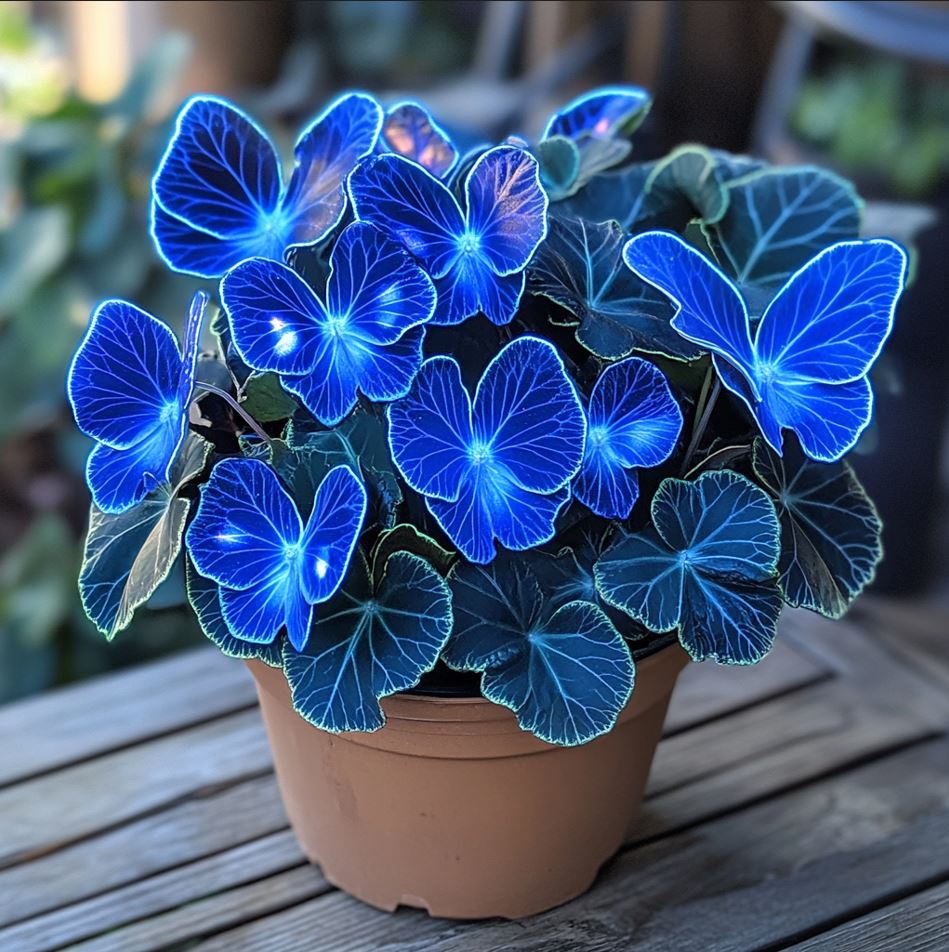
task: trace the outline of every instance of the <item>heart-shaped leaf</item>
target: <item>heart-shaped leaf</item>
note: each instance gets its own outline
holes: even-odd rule
[[[669,324],[675,310],[665,295],[643,281],[626,266],[622,258],[623,232],[616,222],[593,223],[551,214],[548,234],[528,270],[528,287],[532,294],[548,297],[575,315],[577,340],[591,352],[605,359],[619,359],[635,350],[689,360],[700,354],[699,349],[680,336]]]
[[[842,617],[853,600],[873,578],[882,556],[881,534],[882,524],[874,506],[847,462],[827,464],[810,461],[801,455],[778,457],[759,439],[753,449],[753,467],[760,483],[773,498],[781,524],[780,580],[786,601],[793,606],[809,608],[831,618]]]
[[[259,422],[264,423],[285,420],[291,417],[298,407],[297,401],[282,388],[278,375],[272,373],[255,373],[248,378],[244,386],[243,409]]]
[[[624,535],[605,552],[595,567],[596,586],[604,599],[657,633],[677,627],[681,644],[695,661],[710,658],[721,663],[744,664],[757,662],[772,646],[782,601],[775,575],[779,550],[779,525],[773,504],[763,490],[744,477],[729,471],[704,472],[695,482],[666,478],[652,499],[652,524],[642,532]]]
[[[858,237],[860,229],[861,204],[852,184],[826,170],[804,167],[796,169],[768,169],[736,179],[726,186],[729,198],[727,211],[721,219],[705,229],[712,247],[727,272],[741,284],[754,309],[759,302],[767,303],[786,279],[819,252],[833,243]]]
[[[533,151],[539,163],[541,178],[550,200],[556,201],[572,193],[580,168],[580,153],[573,141],[563,136],[553,136],[542,141],[535,146]]]
[[[138,505],[121,514],[105,514],[92,506],[79,580],[80,596],[87,615],[109,640],[129,625],[135,610],[148,599],[168,574],[180,551],[182,535],[191,502],[180,495],[181,488],[204,469],[212,445],[192,432],[186,439],[172,472],[172,483],[158,487]]]
[[[610,730],[633,690],[634,665],[627,645],[604,612],[590,601],[574,600],[556,607],[545,595],[527,560],[504,553],[487,566],[458,563],[449,576],[455,619],[451,640],[445,648],[444,659],[454,669],[481,672],[483,696],[514,711],[521,727],[548,742],[568,746],[582,744]]]
[[[316,726],[332,732],[356,730],[375,731],[386,723],[379,699],[416,686],[423,674],[433,668],[452,628],[451,596],[444,580],[424,559],[407,552],[397,552],[389,557],[378,581],[372,581],[365,558],[355,558],[342,589],[319,610],[305,650],[297,652],[289,643],[285,644],[283,662],[296,711]]]
[[[226,656],[243,660],[260,660],[272,667],[282,667],[282,636],[268,644],[252,643],[235,637],[231,634],[222,614],[219,596],[220,586],[215,582],[198,574],[189,558],[186,563],[186,575],[188,596],[203,632]]]

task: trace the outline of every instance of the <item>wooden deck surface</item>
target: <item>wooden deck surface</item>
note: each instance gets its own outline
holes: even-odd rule
[[[590,894],[543,915],[519,922],[462,923],[431,919],[415,909],[383,914],[333,889],[303,858],[286,824],[250,679],[243,666],[204,647],[162,662],[60,690],[0,710],[0,951],[19,952],[68,948],[122,952],[157,949],[454,952],[506,949],[541,952],[805,950],[809,952],[911,952],[949,949],[949,619],[933,611],[864,598],[845,622],[829,623],[809,614],[787,613],[778,647],[754,670],[692,665],[681,678],[650,782],[644,817],[634,837],[605,869]]]

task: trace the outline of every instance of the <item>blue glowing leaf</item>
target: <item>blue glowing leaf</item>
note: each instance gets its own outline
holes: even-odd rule
[[[349,179],[350,197],[358,220],[367,221],[389,231],[422,265],[433,278],[441,277],[449,270],[458,254],[458,241],[465,230],[465,217],[454,196],[441,182],[416,163],[397,155],[385,154],[364,160],[354,170]]]
[[[678,308],[671,325],[685,338],[725,357],[753,380],[754,356],[748,317],[741,295],[732,283],[706,257],[676,234],[670,232],[652,231],[635,236],[628,241],[623,250],[623,257],[628,267],[669,297]]]
[[[203,632],[226,656],[244,660],[260,660],[272,667],[282,667],[282,643],[278,638],[268,644],[255,644],[235,637],[231,634],[223,615],[220,600],[220,587],[216,582],[201,575],[195,570],[191,561],[186,560],[186,574],[188,597]]]
[[[346,203],[345,185],[347,177],[359,160],[371,153],[375,147],[382,123],[382,109],[374,99],[365,93],[349,93],[338,98],[302,133],[295,147],[295,165],[283,203],[282,215],[287,224],[287,242],[289,246],[311,244],[321,240],[340,222]]]
[[[583,95],[569,103],[550,118],[543,132],[542,140],[554,136],[563,136],[570,139],[577,139],[585,135],[605,139],[620,135],[628,135],[643,121],[651,103],[650,95],[643,88],[631,87],[604,87]]]
[[[905,282],[907,256],[899,246],[887,239],[841,242],[823,250],[793,275],[767,308],[757,330],[755,349],[759,361],[784,377],[833,383],[853,381],[865,374],[878,355],[891,330],[897,302]]]
[[[615,222],[592,223],[557,214],[550,217],[550,230],[528,269],[528,286],[531,293],[549,298],[572,313],[577,321],[576,337],[585,348],[605,359],[618,359],[635,350],[687,358],[697,357],[701,350],[676,332],[670,323],[674,310],[665,295],[634,274],[625,266],[622,256],[624,234]]]
[[[549,605],[533,573],[522,559],[501,558],[489,567],[458,564],[449,577],[456,623],[443,656],[453,668],[482,672],[482,691],[488,699],[513,709],[521,726],[547,742],[564,745],[580,745],[611,729],[633,690],[634,666],[628,647],[602,610],[588,601],[572,601],[556,607]]]
[[[506,323],[513,317],[524,283],[518,276],[545,235],[547,199],[540,184],[536,160],[523,149],[503,145],[480,154],[467,174],[464,187],[467,209],[464,213],[450,190],[421,166],[394,154],[381,155],[360,163],[349,179],[349,190],[357,218],[386,229],[419,261],[436,282],[439,301],[432,323],[456,324],[481,310],[495,323]]]
[[[508,344],[489,364],[477,387],[473,408],[474,454],[485,453],[485,459],[503,466],[517,485],[527,491],[546,493],[563,487],[579,468],[586,427],[583,412],[572,383],[556,350],[549,342],[535,337],[522,337]]]
[[[511,548],[526,549],[553,536],[553,521],[569,497],[566,484],[577,473],[583,450],[585,420],[577,395],[553,346],[539,338],[522,337],[507,345],[492,361],[478,385],[473,409],[461,382],[460,368],[452,358],[436,357],[425,361],[408,396],[389,409],[391,456],[410,485],[427,497],[429,509],[455,544],[474,562],[487,562],[495,555],[494,538]]]
[[[170,470],[184,434],[185,421],[183,415],[175,421],[176,427],[159,426],[137,444],[124,449],[115,449],[103,443],[95,444],[86,462],[86,480],[91,492],[94,505],[105,513],[121,513],[135,506],[159,485],[168,481]]]
[[[766,309],[753,341],[747,307],[736,287],[701,254],[675,235],[650,231],[630,240],[624,253],[629,266],[669,295],[680,307],[671,323],[681,334],[713,351],[715,366],[724,385],[748,405],[768,443],[780,453],[783,428],[795,430],[807,455],[824,462],[838,459],[853,446],[869,422],[872,410],[872,395],[865,374],[878,355],[892,325],[894,311],[905,280],[906,256],[900,247],[885,239],[843,242],[822,251],[789,279]]]
[[[83,607],[94,624],[111,640],[117,632],[128,626],[137,607],[145,603],[168,575],[180,552],[181,540],[191,503],[181,492],[182,487],[204,469],[212,445],[194,434],[189,434],[170,472],[170,483],[158,487],[139,504],[119,514],[108,514],[92,507],[79,580],[79,586]]]
[[[366,514],[367,498],[364,486],[348,466],[340,465],[331,470],[317,488],[312,510],[301,541],[303,553],[301,577],[302,589],[308,601],[315,604],[324,601],[337,590],[348,568]]]
[[[859,237],[861,206],[852,184],[825,170],[805,167],[797,169],[769,169],[744,176],[728,183],[729,202],[727,213],[707,231],[714,250],[729,272],[743,288],[773,293],[793,273],[829,244]]]
[[[573,487],[575,496],[596,514],[606,518],[628,518],[638,496],[638,485],[634,470],[638,468],[654,467],[665,461],[675,449],[682,427],[682,413],[663,374],[652,364],[640,358],[630,358],[605,369],[593,388],[588,409],[588,428],[583,464]]]
[[[790,460],[779,458],[759,441],[754,446],[753,461],[756,476],[775,502],[781,525],[780,580],[785,600],[792,605],[811,609],[833,619],[842,616],[852,601],[873,578],[882,555],[881,537],[882,525],[875,508],[848,463],[820,464],[801,458]]]
[[[211,97],[195,97],[188,101],[179,114],[174,134],[160,163],[153,181],[154,198],[165,212],[209,234],[226,238],[242,236],[254,244],[261,224],[278,210],[282,188],[279,161],[270,140],[249,117],[225,101]],[[262,253],[263,248],[256,248],[252,253]],[[274,249],[279,257],[282,248]]]
[[[300,136],[295,149],[295,169],[285,192],[282,184],[279,161],[270,140],[242,111],[215,97],[195,97],[180,112],[175,131],[153,180],[152,234],[160,254],[173,269],[203,277],[217,277],[249,256],[280,259],[289,248],[319,241],[338,224],[346,204],[345,179],[358,160],[374,149],[382,119],[381,108],[366,94],[349,94],[336,101]]]
[[[285,389],[298,396],[323,425],[336,425],[353,409],[360,390],[371,399],[388,401],[406,394],[422,360],[423,324],[430,318],[435,304],[435,291],[430,279],[400,246],[373,225],[356,222],[345,228],[332,253],[326,306],[299,275],[283,264],[253,258],[232,269],[222,281],[222,298],[230,317],[234,343],[242,359],[254,369],[280,372]]]
[[[759,660],[772,644],[782,600],[775,576],[779,550],[779,525],[774,507],[766,494],[747,479],[730,471],[706,472],[693,483],[669,478],[659,486],[652,503],[653,524],[640,533],[624,535],[602,555],[595,567],[596,584],[603,598],[655,632],[678,628],[680,642],[695,660],[709,658],[724,663],[746,664]]]
[[[297,648],[303,647],[310,632],[311,606],[332,596],[344,576],[362,525],[366,504],[365,488],[346,465],[331,470],[316,488],[310,519],[304,529],[295,504],[271,469],[258,459],[224,459],[214,470],[202,492],[198,510],[187,534],[188,551],[198,572],[219,584],[221,611],[232,636],[255,643],[271,642],[282,627],[286,627],[289,640]]]
[[[268,239],[262,238],[258,241],[245,235],[221,237],[199,229],[165,211],[157,202],[152,201],[150,213],[150,224],[151,234],[161,257],[172,270],[208,279],[216,278],[225,273],[229,267],[251,254],[263,254],[276,251]]]
[[[187,430],[187,414],[194,377],[198,342],[207,296],[202,293],[195,294],[189,313],[182,353],[168,327],[152,316],[128,303],[114,300],[104,302],[95,311],[69,371],[67,390],[79,428],[98,441],[88,459],[86,473],[95,504],[104,512],[120,513],[140,503],[156,486],[167,481]]]
[[[500,276],[521,272],[546,234],[548,198],[540,182],[537,160],[524,149],[501,145],[483,154],[474,165],[466,180],[465,189],[467,200],[467,233],[477,238],[477,255],[488,262],[492,271]]]
[[[407,397],[392,404],[388,409],[389,439],[393,459],[409,486],[426,496],[452,501],[458,499],[468,464],[468,452],[473,440],[470,399],[462,383],[460,368],[451,357],[437,356],[424,362]]]
[[[355,730],[372,731],[381,728],[386,721],[378,699],[415,687],[423,674],[433,668],[452,628],[451,596],[445,582],[426,561],[405,551],[390,555],[378,580],[371,580],[365,560],[358,556],[343,588],[320,611],[308,645],[302,650],[284,649],[284,666],[296,711],[319,728],[334,732]]]
[[[645,118],[651,105],[651,98],[647,92],[636,87],[604,87],[576,99],[550,118],[542,139],[559,136],[572,140],[576,145],[580,154],[580,166],[574,187],[578,188],[596,174],[617,164],[627,157],[632,149],[628,139]]]
[[[404,102],[393,106],[387,113],[381,130],[381,140],[389,150],[416,162],[438,178],[446,179],[456,165],[459,156],[447,133],[437,124],[425,108],[415,102]]]
[[[177,401],[182,368],[182,359],[174,336],[166,325],[144,311],[124,301],[110,300],[100,305],[93,314],[69,372],[68,391],[78,427],[88,436],[115,449],[126,449],[138,443],[159,425],[165,407]]]
[[[227,588],[245,591],[265,584],[275,573],[286,574],[286,549],[299,544],[303,526],[293,501],[270,468],[258,460],[226,459],[217,464],[202,491],[198,511],[188,531],[187,541],[189,553],[198,571]]]
[[[309,373],[323,352],[331,345],[325,330],[327,319],[326,309],[307,284],[293,270],[279,262],[262,258],[251,258],[242,262],[228,272],[221,283],[221,298],[229,317],[233,341],[242,360],[255,370],[297,375]]]

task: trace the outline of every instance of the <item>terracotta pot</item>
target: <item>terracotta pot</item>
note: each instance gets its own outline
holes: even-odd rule
[[[383,701],[388,724],[379,732],[332,735],[314,728],[293,710],[284,672],[251,661],[283,800],[292,826],[308,859],[320,865],[328,881],[374,906],[393,911],[400,904],[424,908],[433,916],[458,918],[523,917],[556,906],[588,890],[602,864],[618,850],[638,812],[674,683],[688,659],[678,646],[668,647],[638,663],[633,696],[612,732],[582,747],[554,747],[519,729],[511,711],[480,698],[441,698],[403,693]]]

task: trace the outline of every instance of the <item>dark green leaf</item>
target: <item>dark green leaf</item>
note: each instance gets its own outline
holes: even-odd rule
[[[551,214],[548,237],[540,247],[528,271],[528,287],[532,294],[548,297],[576,316],[578,341],[591,352],[605,359],[620,359],[635,350],[687,359],[701,352],[677,333],[670,324],[674,309],[665,296],[633,273],[625,264],[621,254],[625,237],[616,222],[593,223]]]
[[[423,674],[433,668],[452,628],[451,596],[444,580],[425,560],[407,552],[397,552],[390,556],[378,581],[373,583],[364,557],[355,557],[342,589],[319,610],[306,647],[299,653],[288,643],[284,647],[283,662],[296,710],[315,726],[334,732],[353,730],[375,731],[386,723],[379,699],[416,686]]]
[[[130,623],[135,610],[148,599],[168,574],[179,552],[190,501],[178,494],[181,487],[204,469],[211,445],[194,434],[189,434],[173,471],[173,482],[156,489],[139,505],[124,513],[110,516],[92,507],[79,583],[82,602],[88,616],[110,640]]]
[[[289,419],[298,408],[298,402],[284,390],[277,375],[273,373],[254,373],[246,381],[243,388],[244,397],[241,404],[244,410],[258,422],[265,423]]]
[[[761,484],[774,499],[781,524],[780,580],[786,601],[793,606],[809,608],[833,619],[843,615],[853,600],[873,578],[882,556],[882,524],[873,505],[849,464],[843,461],[830,464],[813,462],[799,454],[796,458],[779,458],[759,440],[755,443],[753,458],[754,470]]]
[[[570,194],[576,181],[580,168],[580,154],[575,144],[568,138],[561,136],[554,136],[537,144],[533,149],[539,163],[541,179],[551,201],[556,201]]]
[[[751,174],[728,183],[729,204],[725,215],[706,231],[713,249],[726,270],[743,286],[754,308],[762,302],[766,303],[787,278],[820,251],[834,242],[856,238],[860,229],[861,203],[850,183],[825,170],[804,167],[796,169],[771,169]]]

